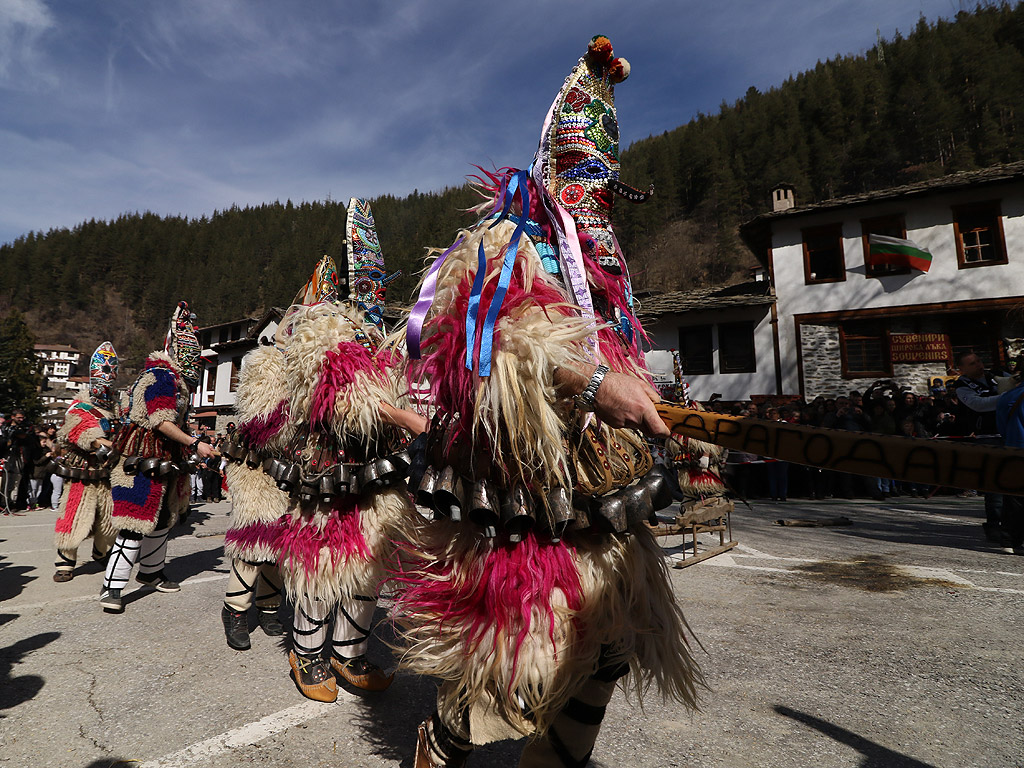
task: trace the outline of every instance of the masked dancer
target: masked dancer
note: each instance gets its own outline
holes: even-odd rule
[[[112,502],[110,480],[111,467],[116,460],[111,441],[116,420],[116,395],[114,388],[118,370],[118,359],[112,343],[105,341],[94,351],[90,361],[90,380],[88,392],[72,402],[65,415],[64,422],[56,436],[60,454],[54,461],[52,472],[64,480],[55,527],[55,540],[57,551],[55,582],[66,582],[72,579],[79,545],[87,538],[93,538],[92,555],[95,560],[102,560],[110,549],[117,532],[112,520]]]
[[[566,80],[546,118],[537,155],[529,170],[506,169],[478,180],[491,197],[480,209],[484,216],[431,264],[406,330],[413,385],[430,389],[434,408],[424,452],[413,452],[409,484],[436,519],[421,529],[400,562],[397,615],[407,643],[406,666],[441,680],[436,712],[420,726],[415,766],[461,766],[474,746],[501,739],[530,736],[520,766],[585,766],[616,683],[627,680],[639,696],[653,683],[665,697],[693,706],[700,677],[688,648],[686,623],[673,595],[664,558],[644,522],[672,500],[665,466],[654,466],[643,435],[668,435],[653,406],[656,399],[638,345],[643,333],[634,315],[626,264],[611,227],[610,213],[616,193],[639,203],[648,196],[619,182],[618,133],[612,88],[629,74],[627,61],[614,57],[609,40],[597,36]]]
[[[111,474],[114,525],[119,531],[109,557],[99,602],[105,611],[119,613],[124,610],[122,594],[137,560],[139,565],[138,582],[162,592],[177,592],[181,587],[165,575],[164,568],[168,536],[172,527],[189,508],[188,460],[214,456],[213,447],[185,432],[191,396],[198,384],[201,370],[200,347],[194,331],[194,318],[186,302],[181,301],[174,311],[163,351],[153,351],[146,359],[143,371],[130,388],[126,412],[114,442],[119,458]]]

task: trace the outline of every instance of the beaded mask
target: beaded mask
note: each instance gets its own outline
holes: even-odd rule
[[[195,316],[191,312],[186,301],[179,301],[172,316],[169,330],[165,342],[165,350],[176,362],[186,383],[193,389],[198,386],[202,369],[201,350],[194,328]]]
[[[348,208],[347,224],[350,300],[366,313],[366,318],[379,327],[383,327],[383,310],[385,303],[386,285],[400,275],[400,271],[387,276],[369,201],[351,197]]]
[[[113,385],[117,377],[118,369],[118,358],[115,350],[111,342],[105,341],[97,347],[91,358],[89,371],[90,379],[89,390],[91,402],[108,410],[112,409],[114,404]]]
[[[587,52],[568,76],[553,104],[538,158],[542,166],[544,185],[554,200],[572,216],[583,253],[592,258],[607,272],[617,275],[622,273],[622,255],[618,252],[610,218],[615,193],[629,195],[625,186],[619,183],[619,133],[614,101],[614,85],[628,78],[630,64],[623,58],[614,58],[610,41],[603,35],[591,39]]]
[[[294,305],[311,305],[324,302],[333,302],[338,299],[339,275],[335,262],[330,256],[324,255],[317,264],[309,280],[296,295],[292,303]]]

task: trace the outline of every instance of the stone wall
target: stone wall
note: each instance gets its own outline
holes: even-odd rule
[[[846,393],[852,388],[856,388],[852,381],[843,379],[842,374],[839,334],[838,324],[803,324],[800,329],[800,335],[805,399],[809,401],[820,395],[828,397]]]

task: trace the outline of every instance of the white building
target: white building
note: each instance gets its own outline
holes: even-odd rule
[[[67,409],[79,391],[82,377],[76,375],[81,358],[81,352],[72,346],[57,344],[36,344],[34,348],[36,356],[41,362],[42,372],[44,376],[40,389],[39,397],[44,409],[42,416],[43,421],[60,423]],[[88,373],[86,370],[85,387],[88,387]]]
[[[696,399],[707,399],[716,391],[729,401],[757,396],[786,397],[846,394],[880,378],[890,378],[922,394],[932,378],[947,375],[960,351],[976,351],[990,368],[1004,368],[1020,350],[1024,324],[1024,161],[801,206],[796,204],[791,186],[773,189],[773,209],[740,226],[741,237],[767,269],[775,302],[764,308],[729,306],[710,294],[703,310],[696,295],[685,301],[686,312],[675,312],[668,296],[648,301],[640,313],[655,315],[647,323],[657,348],[679,348]],[[871,233],[907,239],[933,254],[930,270],[871,268],[866,260]],[[752,334],[754,353],[739,355],[750,370],[733,373],[731,346],[749,345]],[[738,322],[754,325],[740,335]]]

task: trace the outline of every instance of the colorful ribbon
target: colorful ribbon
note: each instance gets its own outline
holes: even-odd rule
[[[461,237],[435,260],[428,271],[416,303],[410,313],[406,335],[409,354],[412,359],[421,359],[422,354],[421,347],[422,329],[428,312],[435,298],[439,270],[448,255],[463,242]]]

